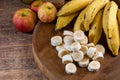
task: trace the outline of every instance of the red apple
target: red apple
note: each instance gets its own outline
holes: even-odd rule
[[[37,19],[35,12],[34,13],[31,9],[27,8],[23,8],[18,10],[14,13],[13,18],[13,23],[18,30],[22,32],[29,32],[33,30],[35,26]]]
[[[34,0],[30,6],[30,9],[37,13],[38,11],[39,6],[43,3],[42,0],[36,0],[35,2]]]
[[[38,18],[39,18],[41,22],[48,23],[52,22],[56,17],[57,10],[55,6],[50,2],[45,2],[39,7],[38,12]]]

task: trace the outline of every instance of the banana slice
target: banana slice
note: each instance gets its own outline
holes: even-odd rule
[[[77,68],[75,64],[73,63],[70,63],[66,64],[65,68],[65,72],[68,74],[75,74],[77,72]]]
[[[98,44],[94,47],[96,47],[97,52],[102,52],[104,56],[105,52],[105,49],[103,45],[99,44]]]
[[[88,44],[88,39],[86,35],[84,36],[83,37],[83,38],[80,42],[80,44],[84,45]]]
[[[64,36],[73,36],[73,32],[68,30],[64,30],[63,33]]]
[[[57,46],[56,45],[56,49],[59,53],[60,50],[65,49],[64,44],[62,44]]]
[[[81,50],[84,54],[85,56],[87,54],[88,48],[86,45],[81,45],[80,52]]]
[[[73,43],[74,41],[73,37],[71,36],[65,36],[63,40],[65,44],[65,45],[69,45]]]
[[[91,61],[88,66],[88,71],[95,72],[93,71],[98,71],[100,68],[100,62],[96,61]]]
[[[97,61],[101,61],[105,58],[104,57],[102,52],[97,52],[93,58],[93,60]]]
[[[88,49],[90,47],[95,47],[95,44],[93,43],[88,43],[87,45]]]
[[[96,48],[94,47],[90,47],[87,52],[87,54],[91,59],[96,53]]]
[[[72,51],[70,45],[64,45],[65,49],[70,50],[68,51]]]
[[[72,63],[73,61],[72,57],[70,56],[72,55],[66,54],[68,55],[64,55],[62,58],[62,62],[63,64]]]
[[[73,53],[71,55],[74,61],[78,62],[82,60],[84,57],[84,53],[81,51],[77,51],[79,52]]]
[[[51,45],[53,46],[57,46],[61,44],[62,44],[62,37],[60,36],[53,36],[51,39]]]
[[[79,42],[75,42],[71,44],[70,47],[72,51],[79,51],[81,47],[80,43]]]
[[[80,42],[81,42],[81,41],[84,37],[85,35],[83,31],[82,30],[78,30],[74,32],[74,40]]]
[[[88,57],[84,57],[83,59],[78,62],[79,66],[82,67],[87,67],[89,63],[89,58]]]
[[[65,49],[61,49],[58,53],[58,57],[61,58],[65,55],[68,54],[70,54],[70,51]]]

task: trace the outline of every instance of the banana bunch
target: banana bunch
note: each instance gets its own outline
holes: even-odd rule
[[[73,31],[76,31],[81,30],[85,32],[86,31],[88,31],[88,38],[89,42],[96,44],[98,43],[101,37],[103,31],[105,33],[108,46],[113,55],[118,55],[118,51],[120,46],[120,30],[119,26],[120,22],[120,9],[118,9],[118,5],[113,1],[109,0],[70,0],[58,11],[57,16],[58,16],[56,24],[55,30],[59,30],[65,27],[75,18],[76,18],[73,28]],[[119,21],[119,25],[118,23]]]

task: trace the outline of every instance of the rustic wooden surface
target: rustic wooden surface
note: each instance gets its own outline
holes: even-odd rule
[[[14,12],[19,9],[24,7],[28,7],[29,5],[22,4],[20,0],[0,0],[0,80],[47,80],[47,78],[43,75],[34,62],[34,61],[32,53],[32,33],[24,33],[17,31],[12,23],[12,17]]]
[[[65,65],[63,65],[61,59],[59,59],[57,55],[57,50],[56,52],[55,47],[51,46],[50,40],[52,36],[58,35],[62,35],[63,31],[63,30],[58,31],[58,32],[54,30],[55,24],[51,23],[52,24],[47,24],[41,23],[39,22],[36,27],[33,34],[33,38],[32,42],[33,46],[33,54],[36,62],[41,70],[46,76],[50,80],[120,80],[120,54],[116,57],[111,56],[111,52],[108,49],[106,45],[105,38],[104,38],[105,36],[103,35],[100,42],[101,43],[105,46],[106,50],[105,57],[103,61],[101,61],[101,67],[99,71],[97,72],[90,72],[85,68],[81,68],[77,67],[77,73],[73,75],[67,75],[64,70]],[[66,29],[72,29],[72,27],[70,24],[67,28],[63,28]]]

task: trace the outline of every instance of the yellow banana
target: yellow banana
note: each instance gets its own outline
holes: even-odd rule
[[[73,30],[75,31],[80,30],[85,31],[83,21],[84,23],[84,16],[86,12],[86,8],[82,10],[76,20],[74,24],[74,26]]]
[[[58,11],[57,16],[68,15],[79,11],[88,5],[92,0],[72,0],[68,2]]]
[[[100,11],[103,7],[104,9],[104,6],[110,1],[108,0],[93,0],[95,1],[91,2],[91,4],[90,4],[86,7],[87,9],[85,16],[84,25],[86,31],[87,31],[91,28],[89,27],[92,22],[93,21],[95,17],[99,10]]]
[[[62,29],[62,28],[67,26],[74,18],[75,17],[78,15],[78,11],[77,13],[74,13],[70,15],[64,16],[60,16],[57,18],[57,22],[56,25],[55,30],[59,30]]]
[[[102,27],[103,29],[102,24],[102,14],[103,16],[102,12],[103,14],[103,9],[99,11],[95,17],[95,18],[92,23],[90,27],[92,28],[89,30],[88,39],[89,37],[89,42],[94,42],[92,43],[97,44],[101,37],[102,33]]]
[[[112,1],[108,3],[105,7],[103,14],[103,29],[106,35],[107,42],[108,46],[111,51],[113,55],[118,55],[119,45],[119,31],[117,18],[116,14],[117,15],[118,6],[117,5],[114,1]]]

